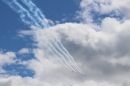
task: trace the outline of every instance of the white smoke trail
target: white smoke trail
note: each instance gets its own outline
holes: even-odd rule
[[[54,44],[58,49],[60,52],[61,50],[61,53],[67,57],[76,70],[78,70],[78,72],[82,74],[82,72],[77,68],[68,55],[64,52],[62,48],[60,48],[60,46],[56,43],[58,42],[53,41],[56,39],[52,39],[52,40]]]
[[[22,0],[22,1],[29,9],[33,14],[34,12],[35,17],[39,20],[37,21],[43,22],[41,21],[45,19],[45,17],[37,6],[30,0]],[[62,51],[58,45],[57,46],[62,52],[64,54],[68,57],[72,64],[74,65],[68,56],[69,55],[66,55],[63,51],[63,49]],[[44,21],[43,26],[48,27],[50,27],[50,25],[45,22]],[[57,44],[56,41],[55,43],[53,39],[53,43]],[[81,73],[76,67],[75,68]],[[38,14],[39,14],[39,15],[38,16]]]
[[[58,61],[59,59],[62,65],[63,65],[70,70],[76,72],[69,64],[66,60],[63,55],[58,52],[54,47],[48,40],[47,37],[44,37],[44,39],[45,43],[44,41],[45,45],[44,43],[45,47],[50,46],[48,48],[51,53],[57,58],[58,58]],[[62,60],[59,58],[57,57],[62,57],[63,59]],[[62,61],[63,60],[65,61]],[[66,64],[67,64],[67,65],[66,66]],[[68,68],[68,66],[69,66],[69,67]]]
[[[32,25],[42,28],[43,26],[47,28],[51,26],[45,21],[46,19],[44,15],[43,15],[41,10],[38,8],[37,7],[31,0],[20,0],[29,8],[30,12],[23,7],[21,7],[23,6],[19,4],[16,0],[12,0],[12,2],[9,1],[11,0],[3,0],[3,2],[5,2],[8,6],[9,4],[9,7],[19,14],[20,14],[20,16],[23,22],[29,25]],[[58,44],[54,39],[53,42],[54,40],[53,44],[54,42],[57,46],[57,48],[59,48],[65,56],[69,57],[69,60],[73,60],[71,61],[74,65],[75,64],[76,67],[75,68],[79,71],[83,73],[81,74],[84,74],[81,70],[76,64],[73,58],[62,44],[60,40],[58,40],[59,44],[58,46]],[[50,44],[51,47],[55,53],[62,57],[66,63],[71,69],[75,71],[68,63],[65,59],[63,55],[58,52],[52,44]],[[31,13],[29,12],[34,13],[34,17],[36,18],[33,18],[33,15],[29,14]],[[39,22],[42,22],[40,25]]]
[[[30,0],[22,0],[22,1],[29,9],[33,14],[34,12],[34,15],[39,19],[37,20],[41,21],[46,19],[44,15],[42,13],[40,9]],[[78,71],[82,74],[84,74],[81,70],[76,64],[73,58],[64,47],[61,42],[58,42],[62,44],[60,44],[61,46],[65,51],[63,51],[59,46],[60,45],[57,45],[56,41],[53,40],[53,43],[56,44],[57,48],[60,49],[61,52],[69,58],[70,61]],[[43,26],[48,27],[50,27],[50,25],[44,21],[43,24]],[[65,52],[67,53],[65,54],[64,52]],[[66,52],[66,51],[67,51],[68,52]],[[72,60],[72,61],[71,62],[71,60]]]
[[[60,40],[56,39],[58,40],[56,40],[57,42],[64,51],[65,52],[66,52],[68,56],[69,54],[69,56],[73,62],[74,64],[78,69],[81,73],[85,75],[79,67],[78,67],[73,58],[70,54],[62,44]]]
[[[53,51],[50,49],[49,48],[50,52],[54,55],[53,56],[57,58],[61,64],[71,71],[73,71],[67,66],[66,65],[59,57],[59,56],[54,53],[54,51]]]
[[[21,7],[23,6],[19,4],[16,0],[12,0],[12,2],[9,1],[11,0],[1,0],[4,2],[8,5],[11,9],[21,15],[20,16],[20,17],[22,21],[26,24],[31,25],[29,26],[34,25],[38,27],[41,27],[37,22],[31,15],[28,11],[29,10],[27,10],[23,7]]]
[[[49,45],[55,53],[59,55],[61,57],[62,57],[65,62],[69,67],[69,68],[75,72],[76,72],[69,64],[65,59],[63,55],[58,52],[53,46],[50,42]]]
[[[30,11],[31,12],[32,12],[35,17],[36,19],[37,17],[38,22],[44,25],[42,26],[44,27],[49,27],[49,25],[50,24],[46,23],[45,19],[46,19],[41,10],[30,0],[21,0],[28,8]]]
[[[12,8],[14,11],[20,14],[22,20],[23,19],[23,22],[24,22],[31,25],[38,26],[40,27],[40,25],[37,24],[35,22],[38,22],[35,20],[34,19],[31,15],[26,9],[22,7],[16,0],[13,0],[12,4],[11,2],[9,2],[7,0],[3,2],[6,2],[10,6],[10,8]],[[53,50],[62,57],[63,57],[64,60],[67,64],[74,71],[75,71],[67,62],[61,54],[51,45],[52,48],[53,48]],[[28,21],[24,18],[27,17],[30,18],[32,20]],[[35,21],[32,24],[31,21]],[[39,11],[37,11],[38,13]],[[36,18],[37,16],[35,16]],[[37,9],[38,10],[38,9]],[[43,17],[43,16],[42,16]],[[47,26],[47,25],[46,26]]]

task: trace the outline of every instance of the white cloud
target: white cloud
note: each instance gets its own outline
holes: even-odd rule
[[[124,86],[130,86],[130,81],[126,80],[128,81],[126,81],[121,85]]]
[[[43,29],[45,30],[33,28],[32,33],[36,33],[33,35],[34,39],[36,42],[37,49],[34,49],[34,53],[37,60],[30,60],[28,63],[29,68],[30,68],[35,71],[35,78],[40,79],[38,80],[43,80],[47,83],[51,82],[50,86],[55,84],[56,85],[62,86],[62,85],[67,83],[72,85],[73,86],[89,85],[93,86],[120,86],[124,85],[124,81],[130,80],[129,79],[129,74],[130,76],[129,69],[129,57],[130,49],[129,51],[130,46],[129,44],[130,40],[129,39],[130,35],[129,31],[130,25],[129,26],[130,20],[126,20],[123,22],[121,22],[115,18],[112,18],[108,17],[103,19],[100,26],[98,26],[94,25],[102,30],[101,31],[97,31],[93,29],[90,25],[84,24],[71,23],[61,24],[51,27],[48,29]],[[50,35],[51,35],[51,37],[55,37],[61,39],[66,47],[73,56],[77,63],[80,67],[87,75],[87,77],[81,76],[83,75],[78,75],[74,73],[72,73],[66,68],[59,63],[56,59],[52,59],[54,56],[47,52],[49,51],[48,39],[50,40]],[[29,34],[31,32],[27,33],[29,31],[25,31],[25,34]],[[121,77],[123,78],[118,78]],[[58,77],[58,82],[57,80]],[[72,79],[67,79],[70,78]]]
[[[6,78],[0,78],[0,86],[25,86],[23,85],[32,86],[38,86],[36,85],[43,86],[51,86],[45,83],[42,82],[44,81],[40,81],[40,80],[29,77],[21,78],[23,77],[15,76],[11,76],[13,77],[9,77],[5,79]]]
[[[130,59],[128,55],[127,57],[123,56],[125,57],[113,58],[108,58],[110,59],[102,58],[102,59],[106,61],[112,63],[110,64],[117,65],[118,64],[126,66],[130,66],[130,62],[129,64]]]
[[[100,17],[104,15],[104,14],[108,14],[110,16],[114,16],[123,17],[125,19],[130,18],[130,11],[129,13],[130,7],[129,5],[130,1],[128,0],[123,0],[125,1],[119,0],[82,0],[80,5],[81,11],[79,11],[80,17],[81,18],[85,21],[85,22],[90,23],[95,21],[94,16],[96,16],[100,21]]]
[[[2,68],[2,67],[4,64],[8,64],[15,63],[15,60],[14,59],[16,56],[14,52],[9,52],[3,53],[1,50],[0,55],[0,73],[4,73],[5,72]]]
[[[28,77],[22,78],[18,76],[13,76],[6,79],[2,78],[0,78],[0,86],[25,86],[23,85],[32,86],[38,86],[36,85],[41,86],[70,86],[71,85],[64,84],[64,85],[63,84],[59,84],[55,85],[55,84],[52,85],[51,83],[47,83],[43,81],[39,80],[36,78],[32,78]],[[91,86],[89,85],[94,86],[121,86],[119,85],[113,85],[105,82],[101,83],[95,81],[89,80],[91,81],[86,81],[83,85],[83,83],[78,84],[80,85],[76,84],[72,85],[71,86],[80,86],[85,85]],[[128,85],[123,85],[126,86]]]
[[[20,54],[28,54],[29,53],[29,49],[27,48],[23,48],[17,52]]]
[[[129,69],[129,60],[129,48],[130,48],[129,44],[130,40],[128,39],[130,36],[129,32],[130,24],[129,26],[130,20],[126,20],[125,22],[121,22],[114,18],[105,18],[102,22],[100,28],[103,30],[99,31],[96,31],[90,26],[86,24],[68,23],[64,24],[60,24],[49,29],[44,30],[38,29],[34,29],[35,34],[34,37],[37,44],[36,44],[38,48],[34,49],[34,53],[37,60],[33,60],[29,61],[29,68],[33,69],[36,73],[35,75],[38,79],[43,80],[42,79],[47,82],[51,82],[52,85],[56,84],[56,85],[60,84],[64,84],[68,83],[73,85],[74,86],[88,85],[101,86],[103,85],[108,86],[122,86],[124,79],[129,80],[129,74],[130,76]],[[54,59],[52,59],[51,54],[47,52],[49,47],[47,44],[47,37],[48,39],[50,34],[53,37],[59,37],[63,42],[63,43],[69,51],[74,57],[77,63],[83,71],[87,74],[87,78],[80,75],[78,75],[74,73],[71,74],[69,70],[67,69]],[[57,81],[56,77],[57,78],[61,79]],[[72,78],[72,80],[71,80],[67,78]],[[119,78],[119,77],[123,77],[124,78]],[[83,83],[85,84],[80,84]]]
[[[4,53],[0,53],[0,65],[2,65],[6,63],[14,63],[15,62],[14,59],[16,56],[14,52],[8,52]]]

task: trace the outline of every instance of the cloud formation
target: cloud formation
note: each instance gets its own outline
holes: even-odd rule
[[[20,54],[28,54],[29,53],[29,49],[27,48],[23,48],[17,52]]]
[[[130,44],[129,46],[130,40],[130,19],[129,12],[130,8],[128,4],[130,1],[128,0],[123,0],[125,1],[119,0],[82,0],[80,4],[81,9],[78,13],[77,17],[82,19],[80,23],[71,23],[58,24],[49,28],[50,29],[40,29],[36,27],[32,27],[32,30],[19,32],[23,35],[29,35],[33,36],[33,40],[35,41],[34,45],[38,47],[32,50],[36,59],[34,59],[27,61],[26,62],[29,68],[35,71],[35,73],[34,77],[27,77],[23,78],[19,76],[3,77],[0,78],[0,85],[3,86],[24,86],[22,85],[31,86],[86,86],[129,86],[130,84],[129,82],[130,78],[129,79],[130,73],[130,62],[129,64],[130,56]],[[75,73],[73,73],[66,68],[62,65],[60,63],[49,51],[47,43],[47,38],[49,38],[49,36],[50,36],[61,39],[63,44],[69,51],[72,55],[76,61],[78,65],[84,71],[87,76],[88,77],[85,77]],[[11,53],[6,53],[4,54],[0,54],[3,60],[4,61],[0,60],[0,64],[7,63],[5,62],[10,63],[14,61],[12,60],[15,56],[15,54]],[[23,52],[20,54],[27,52],[26,48],[18,52]],[[3,57],[6,57],[10,60],[7,60]]]

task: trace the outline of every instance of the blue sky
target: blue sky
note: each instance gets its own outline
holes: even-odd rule
[[[19,15],[10,9],[6,4],[1,1],[0,6],[1,13],[0,20],[1,18],[0,23],[1,23],[0,27],[1,29],[0,37],[1,41],[0,46],[2,49],[5,49],[13,51],[17,51],[21,48],[23,47],[27,47],[27,43],[29,42],[27,37],[26,39],[26,37],[23,39],[19,37],[18,36],[18,31],[22,30],[26,30],[29,29],[28,26],[23,23],[19,17]],[[38,1],[34,0],[34,2],[43,12],[46,17],[47,18],[52,20],[53,21],[60,21],[62,24],[62,20],[62,19],[66,19],[66,21],[63,21],[64,22],[66,22],[75,21],[73,20],[76,14],[75,14],[78,8],[78,6],[71,0],[62,0],[64,1],[59,0],[55,1],[49,0],[40,0]],[[66,7],[67,5],[67,9]]]
[[[41,9],[46,18],[42,19],[42,23],[54,23],[47,29],[42,29],[33,25],[31,26],[28,25],[21,20],[20,15],[15,12],[6,4],[0,0],[0,86],[62,86],[129,86],[130,66],[129,60],[130,52],[130,39],[130,11],[129,0],[67,0],[32,0],[37,7]],[[29,10],[21,1],[22,0],[17,0],[22,6]],[[77,66],[75,66],[71,58],[73,58]]]

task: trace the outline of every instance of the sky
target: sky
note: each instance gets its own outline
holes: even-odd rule
[[[42,22],[46,23],[51,25],[48,27],[41,28],[34,25],[29,25],[21,20],[23,19],[5,3],[2,1],[9,1],[7,0],[0,0],[0,62],[0,86],[130,86],[130,62],[129,64],[130,58],[130,28],[130,5],[129,7],[130,1],[128,0],[67,0],[31,0],[41,10],[45,17]],[[73,72],[70,69],[63,65],[62,60],[63,60],[62,55],[58,56],[50,52],[52,48],[54,52],[53,45],[57,50],[59,49],[54,42],[53,38],[56,39],[56,43],[60,43],[57,40],[61,41],[63,45],[74,59],[76,63],[81,70],[85,75],[78,73]],[[21,1],[22,0],[17,0],[22,6],[29,10]],[[59,50],[60,54],[65,54]],[[32,15],[36,15],[33,12]]]

